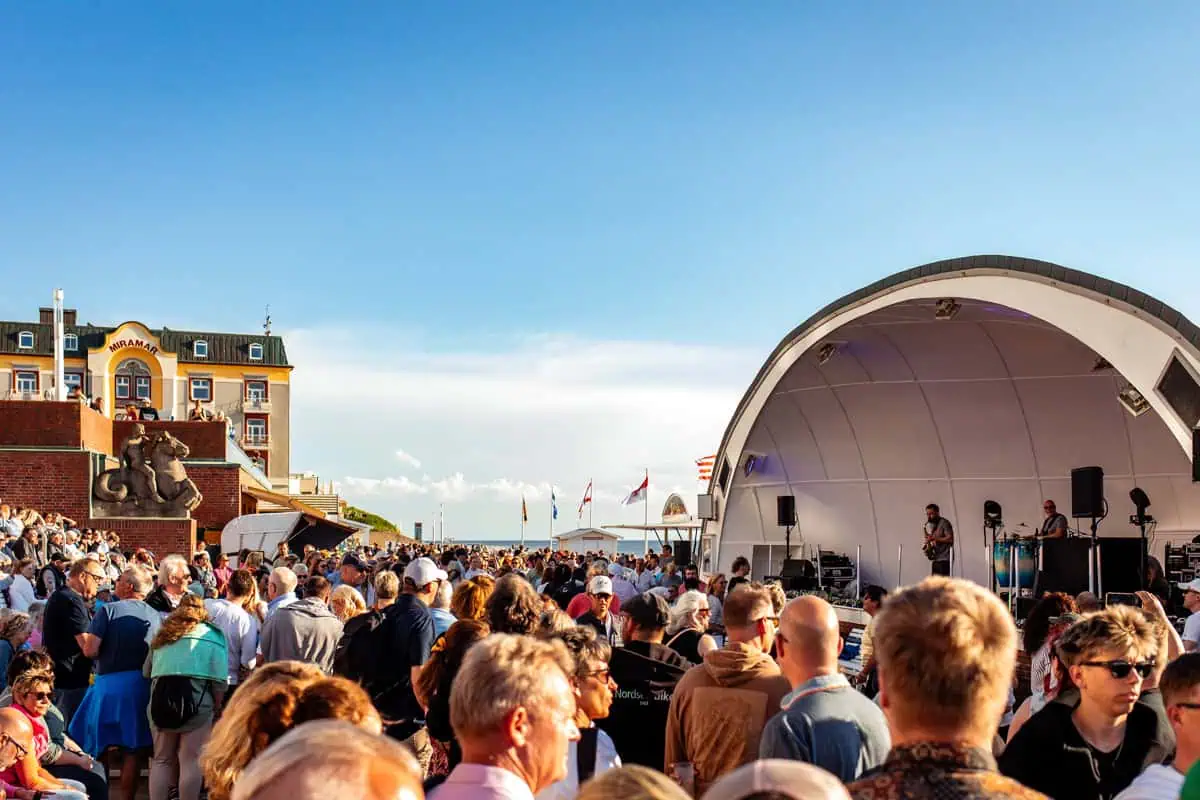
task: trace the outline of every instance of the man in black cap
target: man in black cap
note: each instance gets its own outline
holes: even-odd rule
[[[618,686],[609,716],[596,722],[612,739],[623,763],[635,763],[661,770],[664,760],[666,724],[672,695],[676,684],[692,665],[679,654],[662,644],[669,615],[669,607],[665,599],[657,594],[647,592],[635,596],[620,606],[625,620],[623,634],[624,646],[613,649],[609,665],[611,676]]]
[[[50,554],[47,564],[39,571],[37,586],[40,596],[48,597],[66,584],[66,571],[69,567],[69,563],[65,555],[61,552],[55,551]]]
[[[341,564],[338,585],[348,585],[359,591],[368,607],[374,604],[374,590],[370,583],[369,567],[354,552],[348,552],[343,558]]]

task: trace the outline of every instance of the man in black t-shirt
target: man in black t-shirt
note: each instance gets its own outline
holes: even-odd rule
[[[53,660],[55,675],[55,702],[68,724],[87,691],[93,662],[83,654],[82,646],[91,621],[87,601],[94,597],[98,588],[106,579],[98,562],[84,558],[76,561],[70,568],[65,586],[50,596],[44,612],[43,641],[46,650]]]
[[[403,592],[383,613],[385,618],[377,631],[381,665],[385,663],[391,679],[385,684],[372,687],[372,700],[387,724],[387,735],[402,741],[424,727],[424,714],[413,693],[413,683],[421,668],[429,659],[434,641],[434,624],[429,608],[437,594],[441,582],[447,579],[447,574],[430,559],[422,557],[413,561],[404,569]]]

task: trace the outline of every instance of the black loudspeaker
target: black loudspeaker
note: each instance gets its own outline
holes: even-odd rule
[[[1042,541],[1042,557],[1043,571],[1040,578],[1039,590],[1049,592],[1063,592],[1073,596],[1089,589],[1089,560],[1091,545],[1091,538],[1076,537],[1072,538],[1049,539]]]
[[[673,553],[676,563],[681,568],[692,562],[691,542],[687,541],[680,541],[673,544]]]
[[[1192,434],[1192,478],[1193,482],[1200,482],[1200,428],[1194,428]]]
[[[1140,537],[1107,537],[1098,539],[1100,550],[1102,589],[1105,594],[1110,592],[1131,593],[1145,589],[1141,574],[1145,556],[1145,541]]]
[[[796,522],[795,503],[795,498],[791,495],[781,495],[777,497],[777,513],[778,525],[781,527],[789,527],[794,526]]]
[[[1099,518],[1104,516],[1104,503],[1103,470],[1098,466],[1076,468],[1071,471],[1071,482],[1072,516],[1076,518]]]

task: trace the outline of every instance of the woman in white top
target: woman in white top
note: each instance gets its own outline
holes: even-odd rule
[[[572,683],[577,693],[575,722],[580,732],[581,739],[569,743],[567,757],[567,774],[565,778],[545,788],[537,794],[535,800],[573,800],[577,795],[580,785],[596,774],[622,766],[610,736],[594,726],[594,720],[608,717],[616,688],[609,671],[610,645],[591,627],[577,626],[566,630],[549,632],[543,638],[559,638],[567,647],[576,663]]]
[[[35,565],[31,559],[23,559],[18,562],[14,575],[13,581],[9,588],[10,607],[13,611],[28,612],[30,606],[36,599],[36,594],[32,580],[35,573]]]
[[[727,580],[723,573],[718,573],[710,577],[707,586],[707,594],[710,613],[709,624],[716,627],[723,627],[723,605],[727,584]]]

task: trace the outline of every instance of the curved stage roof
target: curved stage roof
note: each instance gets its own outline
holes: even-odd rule
[[[1158,525],[1151,552],[1161,554],[1164,541],[1188,538],[1200,530],[1200,484],[1191,483],[1191,430],[1200,418],[1200,329],[1163,303],[1123,285],[1049,263],[1006,256],[977,256],[934,263],[899,273],[830,304],[785,337],[756,376],[724,434],[712,485],[719,518],[706,526],[714,568],[727,569],[736,555],[751,556],[756,576],[776,570],[783,557],[784,530],[776,524],[776,496],[794,494],[799,524],[792,541],[852,555],[860,545],[863,579],[891,586],[920,579],[930,571],[921,549],[925,504],[936,502],[958,531],[956,573],[986,584],[989,564],[982,533],[982,505],[988,498],[1001,503],[1010,533],[1021,522],[1040,525],[1042,498],[1055,499],[1061,512],[1070,514],[1070,469],[1093,464],[1104,468],[1111,515],[1100,527],[1101,536],[1137,535],[1126,519],[1133,510],[1127,494],[1136,484],[1148,493]],[[1150,408],[1136,417],[1117,398],[1127,387],[1137,390]],[[952,317],[937,318],[938,302],[953,299]],[[745,466],[750,456],[759,456],[748,475]],[[730,466],[723,486],[721,464]]]

